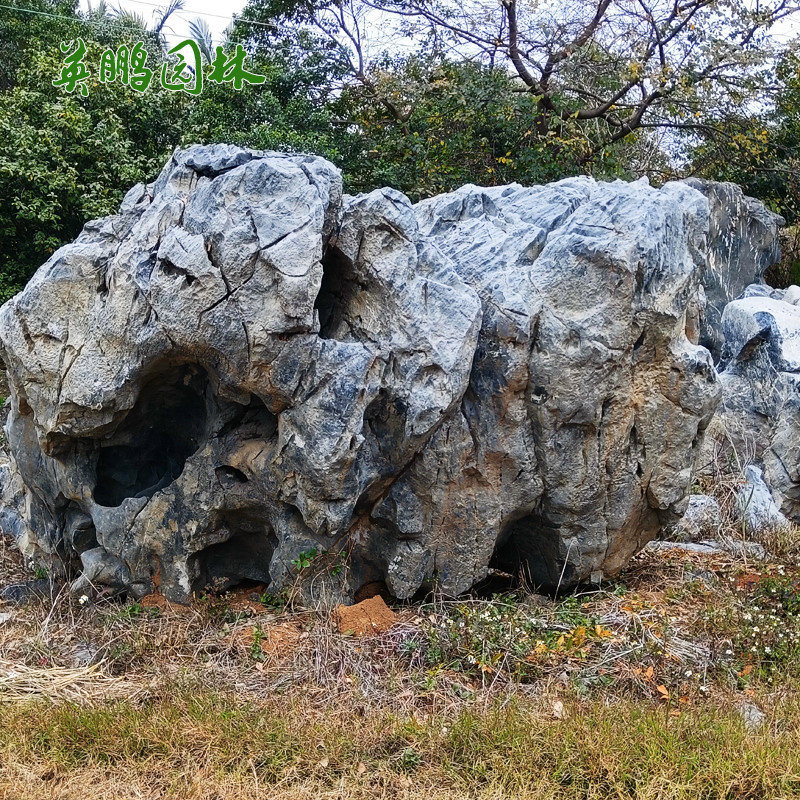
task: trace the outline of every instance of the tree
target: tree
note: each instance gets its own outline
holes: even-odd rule
[[[56,248],[75,237],[86,220],[114,212],[126,190],[135,182],[152,179],[181,137],[186,102],[180,94],[162,90],[156,79],[148,91],[140,94],[119,83],[99,83],[96,68],[86,98],[77,91],[69,95],[52,85],[64,61],[59,42],[84,37],[87,47],[86,63],[96,66],[103,48],[142,39],[147,43],[151,68],[158,69],[162,52],[157,34],[132,25],[130,19],[80,17],[71,4],[38,2],[44,16],[8,11],[0,28],[0,49],[13,55],[4,78],[6,87],[0,92],[0,302],[17,292],[34,271]]]
[[[338,78],[336,64],[327,57],[326,48],[318,48],[302,34],[296,43],[280,42],[262,50],[250,43],[249,69],[268,78],[263,84],[247,87],[247,91],[235,91],[231,85],[207,83],[202,96],[191,106],[185,127],[184,142],[227,142],[257,149],[275,149],[293,152],[313,152],[341,161],[340,145],[330,105],[333,88]],[[239,41],[240,28],[234,25],[229,32],[229,42]],[[197,27],[196,34],[202,41],[205,37],[201,27]]]
[[[357,84],[401,126],[413,116],[416,96],[405,96],[384,78],[387,47],[442,61],[471,61],[509,74],[516,90],[532,99],[529,126],[536,138],[557,154],[579,144],[578,163],[588,170],[617,143],[637,136],[640,142],[652,130],[697,131],[706,108],[733,109],[763,96],[776,48],[768,32],[773,24],[796,11],[787,0],[544,0],[523,4],[515,0],[328,0],[252,0],[244,16],[261,25],[258,36],[278,42],[298,30],[311,31],[334,47],[353,84]]]
[[[713,179],[733,181],[741,185],[745,192],[765,202],[772,210],[784,216],[791,227],[800,221],[800,54],[792,47],[783,55],[776,68],[772,104],[760,109],[707,117],[691,149],[691,172]]]
[[[348,86],[335,107],[356,131],[356,141],[343,165],[349,191],[367,191],[381,185],[394,186],[416,200],[453,189],[464,184],[497,185],[516,181],[527,184],[543,183],[581,171],[582,137],[563,126],[557,137],[539,137],[532,121],[537,113],[536,99],[517,90],[506,70],[469,61],[424,61],[413,56],[383,66],[374,79],[381,92],[405,104],[409,111],[400,123],[384,105],[374,102],[373,92],[362,85]],[[595,171],[608,177],[625,173],[614,147],[599,159]]]

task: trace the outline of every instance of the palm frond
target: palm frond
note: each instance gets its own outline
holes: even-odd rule
[[[213,36],[209,25],[203,17],[197,17],[189,21],[188,25],[190,34],[197,43],[202,54],[208,63],[212,63],[214,56]]]
[[[143,15],[136,12],[118,7],[111,6],[110,15],[117,21],[126,27],[131,28],[140,28],[143,32],[148,30],[147,22]]]
[[[153,31],[158,35],[160,35],[170,16],[174,13],[183,9],[184,7],[184,0],[170,0],[167,6],[157,12],[156,13],[156,23]]]
[[[103,18],[108,16],[108,8],[105,0],[100,0],[95,7],[90,3],[87,4],[87,16],[92,19],[97,18]]]

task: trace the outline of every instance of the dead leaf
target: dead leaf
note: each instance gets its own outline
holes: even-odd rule
[[[610,629],[604,628],[599,624],[595,624],[595,635],[599,638],[609,638],[614,636],[614,634]]]
[[[359,762],[357,766],[357,770],[358,774],[363,774],[367,771],[367,767],[366,766],[363,762]]]
[[[565,708],[563,702],[560,700],[556,700],[553,705],[553,709],[552,711],[554,719],[564,719],[566,715],[565,712]]]
[[[668,689],[663,685],[656,685],[656,689],[664,700],[669,699],[670,693]]]
[[[325,757],[319,761],[319,766],[324,769],[328,767],[329,763],[329,757]]]

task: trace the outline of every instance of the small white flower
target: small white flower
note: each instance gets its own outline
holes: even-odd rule
[[[733,653],[734,652],[730,649],[727,649],[725,652],[726,655],[732,655]]]
[[[691,677],[693,673],[692,670],[688,670],[685,672],[685,676],[687,677]]]
[[[89,597],[85,594],[84,594],[79,598],[79,602],[81,605],[85,605],[89,601]]]

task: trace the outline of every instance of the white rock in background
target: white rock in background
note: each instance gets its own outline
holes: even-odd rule
[[[780,260],[778,232],[784,223],[783,218],[769,211],[763,203],[745,195],[738,185],[727,182],[715,182],[692,178],[685,181],[707,197],[710,211],[707,262],[701,278],[708,302],[701,319],[700,344],[708,348],[716,361],[719,357],[724,340],[724,335],[720,323],[725,305],[740,294],[751,284],[758,284],[767,269]]]
[[[744,471],[746,482],[740,489],[737,496],[737,512],[739,517],[744,523],[748,533],[759,533],[781,528],[788,527],[790,523],[777,506],[767,485],[764,481],[762,470],[753,465],[748,465]]]
[[[690,495],[689,502],[686,512],[679,522],[673,527],[669,538],[692,542],[715,538],[718,534],[722,525],[722,516],[720,506],[714,498],[707,495]]]
[[[783,301],[796,306],[800,301],[800,286],[794,285],[790,285],[784,292],[783,297]]]

